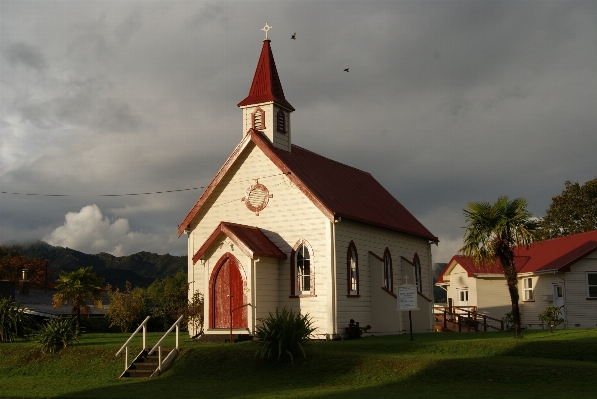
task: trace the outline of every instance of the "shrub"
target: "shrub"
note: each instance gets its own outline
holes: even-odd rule
[[[109,292],[110,305],[106,311],[106,316],[110,322],[110,327],[117,326],[123,332],[130,332],[133,328],[137,327],[146,315],[144,295],[144,290],[141,288],[132,289],[130,282],[126,281],[125,291],[121,291],[117,288],[115,292]]]
[[[0,299],[0,342],[13,342],[20,338],[24,338],[35,329],[36,324],[33,318],[30,314],[24,312],[17,303],[9,299]]]
[[[551,306],[546,308],[544,312],[539,315],[539,319],[544,323],[546,323],[550,326],[550,330],[552,333],[554,328],[565,321],[561,316],[561,309],[562,308],[558,307]]]
[[[145,290],[145,300],[152,318],[152,325],[156,328],[167,330],[181,315],[185,316],[181,325],[182,330],[186,329],[189,300],[188,299],[188,286],[187,275],[182,271],[173,276],[168,276],[163,279],[156,280]]]
[[[203,333],[204,319],[204,297],[202,293],[197,290],[193,295],[193,297],[188,306],[188,324],[189,328],[194,332],[193,338],[195,338]]]
[[[300,351],[306,360],[306,354],[302,345],[308,341],[311,334],[317,329],[313,327],[312,318],[307,314],[303,315],[295,312],[284,307],[280,312],[277,308],[275,314],[269,312],[268,316],[259,320],[262,324],[256,327],[256,335],[259,348],[256,352],[255,356],[261,359],[270,359],[275,356],[279,362],[283,354],[288,355],[293,364],[295,354]]]
[[[44,352],[55,353],[77,341],[75,323],[74,324],[75,319],[68,317],[70,318],[59,318],[49,319],[43,327],[38,332],[37,337],[38,347]]]
[[[348,327],[345,327],[345,331],[347,335],[347,338],[350,339],[360,338],[364,332],[368,331],[371,327],[372,326],[368,325],[365,327],[360,327],[359,323],[354,321],[354,319],[350,319],[350,321]]]

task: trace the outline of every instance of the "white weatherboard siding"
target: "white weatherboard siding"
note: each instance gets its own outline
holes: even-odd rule
[[[505,314],[511,311],[511,303],[509,291],[504,278],[502,277],[484,277],[475,279],[476,281],[475,299],[478,307],[478,312],[499,320],[503,318]],[[501,328],[501,323],[489,319],[487,323],[497,328]]]
[[[361,323],[364,325],[370,324],[372,328],[370,332],[373,334],[386,333],[392,333],[401,332],[403,328],[402,319],[399,312],[396,311],[397,305],[397,299],[381,289],[371,289],[371,323]],[[368,253],[368,261],[371,266],[370,269],[371,281],[380,281],[380,288],[383,281],[383,262],[375,256]]]
[[[290,152],[291,145],[290,112],[283,108],[272,102],[260,104],[242,107],[243,113],[243,133],[248,132],[253,126],[253,113],[258,108],[264,111],[265,119],[264,117],[265,128],[259,129],[269,140],[276,147]],[[277,113],[281,110],[285,112],[286,132],[282,133],[277,131]]]
[[[192,222],[190,239],[192,248],[191,254],[195,253],[222,221],[227,221],[257,227],[279,248],[289,257],[285,260],[270,260],[278,263],[278,278],[280,285],[278,300],[278,307],[286,306],[302,313],[309,313],[315,321],[315,325],[320,333],[324,334],[328,332],[327,296],[331,294],[329,271],[331,263],[330,241],[326,236],[326,226],[330,222],[297,187],[293,185],[269,159],[251,142],[247,147],[232,166]],[[293,248],[301,239],[307,240],[312,248],[312,265],[315,276],[315,297],[303,298],[290,298],[290,255]],[[249,210],[241,200],[246,194],[247,188],[257,180],[268,188],[271,195],[267,207],[257,215]],[[204,295],[208,293],[209,274],[196,272],[202,267],[199,262],[193,266],[191,256],[189,260],[189,279],[194,275],[195,289],[203,289]],[[254,266],[258,276],[261,262],[267,263],[262,259]],[[267,310],[260,307],[258,315]],[[214,263],[219,258],[212,257]]]
[[[383,262],[368,253],[372,252],[382,258],[387,247],[391,254],[393,267],[394,293],[397,294],[397,286],[403,283],[403,273],[409,273],[409,283],[413,283],[413,267],[409,263],[408,270],[404,270],[401,256],[412,261],[416,252],[419,256],[423,286],[423,294],[429,298],[433,298],[431,287],[431,260],[428,240],[381,228],[345,219],[335,224],[336,238],[336,271],[338,328],[341,333],[352,318],[362,326],[371,325],[371,332],[396,333],[408,330],[408,312],[397,312],[397,299],[382,289],[383,283]],[[352,240],[355,244],[358,256],[359,294],[358,298],[348,296],[347,259],[348,246]],[[419,332],[429,332],[432,328],[432,303],[419,296],[418,303],[420,310],[412,312],[413,322],[413,330]],[[389,311],[396,313],[396,321],[386,320]],[[378,306],[382,306],[384,310],[379,312]]]
[[[468,290],[468,306],[477,306],[477,295],[476,278],[468,276],[468,273],[461,265],[457,264],[452,270],[450,274],[450,284],[448,288],[448,298],[452,298],[454,306],[462,306],[459,296],[459,292],[463,290]]]
[[[541,322],[538,316],[549,306],[553,306],[553,302],[546,297],[553,295],[553,284],[562,283],[566,273],[548,273],[550,274],[528,275],[523,275],[518,277],[518,286],[520,299],[519,304],[521,315],[521,325],[531,328],[541,328]],[[534,287],[533,293],[534,297],[534,301],[524,301],[524,292],[523,279],[531,277],[533,281]]]
[[[254,308],[256,319],[263,318],[267,316],[269,312],[275,312],[276,307],[279,307],[279,300],[281,293],[280,287],[285,287],[280,282],[280,272],[282,268],[281,263],[278,259],[268,258],[261,258],[255,264],[253,272],[255,280],[255,286],[253,287],[255,298]],[[256,324],[259,325],[259,320]]]
[[[592,299],[588,299],[586,272],[597,272],[597,253],[594,252],[586,258],[572,265],[570,272],[566,273],[566,279],[564,289],[564,297],[565,301],[567,326],[569,328],[576,328],[577,326],[581,328],[595,328],[597,325],[597,300]]]

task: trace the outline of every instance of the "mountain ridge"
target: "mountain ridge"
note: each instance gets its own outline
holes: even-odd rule
[[[187,272],[187,256],[178,256],[167,254],[162,255],[144,251],[125,256],[116,256],[103,252],[96,254],[88,254],[66,247],[54,246],[43,241],[37,240],[31,243],[11,245],[18,248],[17,252],[26,259],[37,258],[49,260],[48,269],[56,272],[50,276],[51,282],[58,277],[60,271],[73,271],[83,267],[91,266],[98,277],[103,277],[109,285],[123,289],[128,280],[133,286],[148,287],[154,280],[174,275],[180,271]]]

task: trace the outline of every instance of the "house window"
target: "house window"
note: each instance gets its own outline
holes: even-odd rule
[[[347,258],[347,272],[348,296],[359,296],[359,289],[358,262],[358,258],[355,244],[351,241],[348,247]]]
[[[296,249],[291,252],[291,296],[314,296],[314,280],[313,257],[312,249],[306,240],[300,240],[296,247]]]
[[[459,292],[459,296],[460,304],[464,304],[464,305],[468,304],[468,290],[460,290]]]
[[[387,247],[384,253],[384,262],[383,279],[384,277],[383,283],[383,287],[390,292],[393,292],[393,282],[392,265],[392,261],[390,253]]]
[[[419,255],[415,253],[414,260],[413,259],[415,278],[415,285],[417,286],[417,290],[418,292],[422,292],[421,271],[420,261],[418,256]]]
[[[276,117],[277,125],[277,131],[282,133],[286,133],[286,117],[284,112],[281,108],[277,113]]]
[[[587,273],[587,287],[588,297],[593,298],[597,298],[597,273],[593,272],[589,272],[591,273]]]
[[[265,113],[261,108],[257,108],[252,114],[252,116],[253,128],[259,130],[265,129]]]
[[[524,292],[523,295],[524,301],[532,301],[534,300],[533,291],[533,283],[532,278],[524,278],[523,281],[523,288]]]

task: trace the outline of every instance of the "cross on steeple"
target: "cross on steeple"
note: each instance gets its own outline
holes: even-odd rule
[[[266,31],[265,32],[265,40],[268,40],[268,32],[272,27],[267,24],[267,21],[265,27],[260,30]]]

